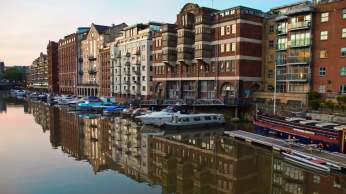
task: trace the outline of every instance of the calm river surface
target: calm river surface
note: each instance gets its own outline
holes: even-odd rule
[[[266,149],[235,140],[222,136],[224,129],[214,129],[158,133],[147,127],[143,127],[128,119],[83,117],[39,103],[19,101],[8,97],[5,93],[0,93],[0,194],[131,194],[154,194],[158,193],[201,194],[329,194],[346,194],[346,177],[342,174],[328,174],[311,170],[286,161],[279,154]]]

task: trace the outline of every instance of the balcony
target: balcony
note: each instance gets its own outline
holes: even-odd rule
[[[177,56],[176,52],[172,53],[164,53],[162,56],[162,61],[165,62],[176,61],[177,60]]]
[[[209,41],[207,42],[211,41],[211,34],[209,33],[198,33],[200,34],[196,34],[195,37],[195,42],[202,41]]]
[[[278,28],[276,31],[276,33],[278,36],[282,35],[286,35],[288,31],[287,28],[281,29]]]
[[[289,56],[287,62],[290,64],[309,64],[310,62],[310,57],[303,57],[293,56]]]
[[[192,60],[193,59],[193,55],[191,53],[183,52],[179,52],[177,56],[177,60],[179,61]]]
[[[170,38],[166,40],[162,40],[162,45],[163,49],[165,47],[176,47],[177,43],[177,39],[175,38]]]
[[[92,55],[89,55],[88,57],[89,61],[95,61],[96,59],[96,57]]]
[[[287,50],[287,43],[278,43],[276,46],[276,48],[278,51]]]
[[[303,47],[307,47],[311,45],[311,40],[309,39],[302,39],[298,40],[291,40],[291,42],[290,47],[292,48]]]
[[[289,30],[293,31],[292,30],[308,29],[311,27],[311,21],[305,21],[301,22],[298,22],[289,24]]]
[[[209,49],[197,49],[199,50],[195,50],[195,59],[211,58],[211,53]]]
[[[306,73],[295,73],[293,74],[285,74],[277,75],[277,81],[283,82],[287,81],[302,82],[307,82],[308,80],[308,74]]]
[[[97,73],[96,68],[90,68],[88,71],[89,74],[92,75],[96,75]]]
[[[276,59],[276,65],[278,66],[282,66],[287,64],[287,59]]]
[[[193,38],[190,38],[186,36],[181,36],[183,37],[178,37],[178,43],[176,44],[181,45],[183,44],[188,45],[192,45],[194,41],[193,42]]]

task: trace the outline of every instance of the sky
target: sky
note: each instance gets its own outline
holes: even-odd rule
[[[190,2],[197,3],[201,6],[210,7],[217,9],[226,9],[235,6],[241,5],[266,11],[273,7],[295,2],[299,0],[214,0],[213,5],[211,0],[0,0],[0,61],[4,61],[7,66],[18,65],[30,65],[34,59],[38,57],[41,51],[46,53],[46,47],[49,40],[57,41],[64,36],[75,32],[77,27],[82,26],[90,26],[92,22],[96,24],[107,25],[116,24],[125,22],[129,25],[137,23],[144,23],[149,21],[168,22],[175,23],[176,15],[185,4]]]

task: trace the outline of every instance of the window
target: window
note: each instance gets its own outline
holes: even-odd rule
[[[340,75],[342,76],[346,76],[346,66],[342,66],[341,68],[340,66]]]
[[[320,58],[327,58],[328,56],[328,51],[324,49],[323,49],[321,50],[320,51]]]
[[[342,38],[346,38],[346,28],[342,28]]]
[[[319,88],[318,92],[321,94],[325,93],[327,91],[325,91],[326,89],[325,85],[320,85]]]
[[[226,34],[229,35],[231,34],[231,26],[227,25],[229,26],[226,26]]]
[[[232,34],[236,34],[236,24],[232,24]]]
[[[340,92],[341,94],[345,94],[346,92],[346,85],[340,85]]]
[[[223,25],[221,28],[221,36],[224,36],[225,34],[225,27]]]
[[[231,47],[232,45],[231,51],[235,52],[236,50],[236,43],[230,43],[232,44]]]
[[[342,18],[345,19],[346,19],[346,9],[343,9],[342,12]]]
[[[346,57],[346,47],[340,49],[341,55],[342,57]]]
[[[321,77],[325,76],[326,74],[326,68],[324,67],[320,67],[319,73]]]
[[[225,45],[223,44],[221,44],[221,50],[220,48],[221,52],[220,50],[221,53],[225,52]]]
[[[226,52],[230,52],[230,46],[231,46],[228,42],[226,45]]]
[[[146,86],[142,86],[142,91],[146,91]]]
[[[274,31],[274,27],[275,26],[271,25],[269,27],[269,33],[273,33]]]
[[[327,22],[329,19],[329,13],[327,12],[323,12],[325,13],[321,13],[321,22]]]
[[[320,40],[328,40],[328,31],[321,31],[320,34]]]
[[[194,117],[193,120],[196,121],[200,121],[202,119],[199,117]]]
[[[274,41],[273,40],[269,40],[268,47],[270,48],[274,48]]]
[[[273,78],[273,70],[268,70],[268,78]]]

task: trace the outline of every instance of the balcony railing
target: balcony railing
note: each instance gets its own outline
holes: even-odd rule
[[[305,21],[301,22],[297,22],[289,24],[289,28],[290,30],[294,30],[303,29],[310,28],[311,24],[311,21]]]
[[[311,45],[311,40],[309,39],[302,39],[298,40],[292,40],[290,46],[291,47],[306,47]]]
[[[277,75],[277,81],[297,81],[306,82],[308,79],[308,74],[306,73],[296,73],[294,74],[283,74]]]
[[[211,41],[211,34],[207,33],[200,33],[195,35],[195,40],[196,42],[201,41]]]
[[[178,52],[177,59],[178,60],[192,60],[193,59],[193,55],[189,53],[184,52],[180,52],[179,54]]]
[[[287,64],[287,59],[277,59],[276,61],[276,65],[283,65]]]
[[[211,56],[211,52],[209,50],[201,49],[197,49],[199,50],[195,50],[195,59],[210,58]]]
[[[91,75],[95,75],[97,72],[95,68],[90,68],[88,71],[89,74]]]
[[[88,57],[89,61],[95,61],[96,59],[96,57],[92,55],[89,55]]]
[[[276,49],[279,50],[286,50],[287,48],[287,43],[279,43],[276,45]]]
[[[186,36],[182,36],[184,37],[178,37],[178,45],[183,44],[193,44],[193,39]]]
[[[176,53],[166,53],[168,54],[163,54],[162,56],[162,60],[163,62],[176,61],[177,59],[177,57]]]
[[[294,63],[298,64],[296,63],[301,64],[306,64],[310,63],[310,57],[303,57],[289,56],[288,59],[288,63]]]
[[[276,32],[277,35],[283,35],[287,34],[288,31],[286,27],[285,29],[277,29]]]

